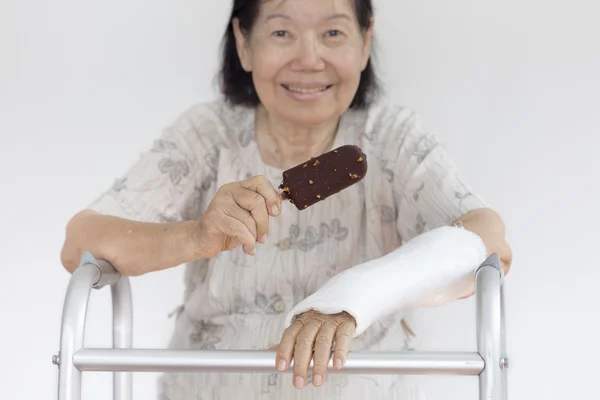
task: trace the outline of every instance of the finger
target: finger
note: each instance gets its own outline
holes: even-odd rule
[[[232,194],[237,204],[242,208],[250,212],[254,220],[257,233],[257,240],[261,243],[265,243],[267,239],[269,224],[269,214],[265,200],[259,193],[246,189],[240,189],[242,190]]]
[[[268,349],[268,351],[274,351],[278,350],[279,346],[280,345],[273,345],[275,346],[270,346]]]
[[[294,361],[293,378],[294,386],[299,389],[303,388],[306,385],[307,381],[309,367],[313,356],[313,346],[317,335],[322,325],[322,321],[315,318],[305,321],[305,325],[298,335],[294,349]]]
[[[221,228],[222,232],[227,236],[235,239],[240,242],[243,246],[244,251],[248,254],[253,255],[255,254],[254,249],[256,245],[256,240],[254,235],[250,231],[247,226],[237,219],[231,216],[227,216]]]
[[[281,197],[267,178],[263,176],[257,176],[241,182],[241,185],[245,188],[257,192],[265,199],[267,208],[272,216],[276,216],[280,214],[281,210]]]
[[[304,325],[300,320],[296,320],[292,325],[285,330],[282,336],[278,349],[276,356],[276,365],[278,370],[283,371],[287,369],[291,362],[294,350],[294,346],[296,342],[296,338],[302,329]]]
[[[334,368],[338,370],[341,369],[346,362],[352,339],[352,337],[355,331],[355,324],[348,322],[343,322],[338,326],[335,337],[334,365]]]
[[[235,197],[235,194],[231,193],[231,199],[223,207],[223,211],[226,215],[236,219],[246,226],[251,234],[255,243],[257,240],[257,224],[251,212],[239,205]]]
[[[314,386],[322,386],[325,380],[328,366],[331,356],[331,352],[334,338],[337,328],[336,324],[330,321],[325,321],[318,333],[315,340],[315,349],[313,359],[314,360],[313,367],[313,376],[312,380]]]

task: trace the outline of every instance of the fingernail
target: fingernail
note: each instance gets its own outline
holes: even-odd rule
[[[273,205],[271,209],[271,213],[274,215],[277,215],[279,212],[279,207],[277,205]]]
[[[334,367],[338,369],[342,367],[342,360],[338,358],[338,359],[335,360],[335,362]]]
[[[259,242],[264,244],[264,242],[265,244],[268,238],[268,234],[264,233],[266,234],[264,234],[259,238]]]
[[[280,360],[277,365],[277,369],[281,371],[284,371],[286,367],[286,361],[284,360]]]
[[[313,377],[313,381],[314,385],[318,386],[322,384],[323,380],[322,376],[320,375],[314,375]]]
[[[298,376],[295,379],[295,387],[299,389],[303,388],[304,386],[304,379],[302,377]]]

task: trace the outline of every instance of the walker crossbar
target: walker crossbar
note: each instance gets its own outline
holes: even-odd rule
[[[83,371],[113,371],[113,400],[132,400],[132,372],[262,373],[276,373],[274,351],[238,350],[194,350],[132,349],[132,304],[130,284],[127,277],[119,275],[109,263],[95,260],[88,253],[73,274],[68,285],[63,308],[59,355],[53,357],[53,363],[59,366],[58,400],[81,400],[81,380]],[[339,371],[331,369],[329,373],[340,374],[408,374],[431,375],[479,375],[479,400],[506,400],[506,370],[508,363],[505,352],[504,316],[502,285],[504,275],[498,255],[493,253],[476,271],[477,352],[369,352],[351,353],[343,369]],[[107,349],[82,348],[88,300],[92,289],[97,289],[110,284],[113,307],[113,348]]]
[[[74,366],[82,371],[125,371],[148,372],[172,372],[237,373],[243,372],[262,373],[271,373],[274,369],[274,351],[236,350],[189,350],[115,349],[83,349],[74,354]],[[484,365],[482,358],[476,353],[397,352],[364,352],[353,354],[341,371],[332,370],[328,373],[365,374],[447,374],[478,375],[482,372]],[[334,366],[330,360],[330,367]],[[286,372],[292,372],[291,368]]]

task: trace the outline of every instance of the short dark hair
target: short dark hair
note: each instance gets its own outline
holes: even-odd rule
[[[257,17],[261,0],[233,0],[233,5],[231,13],[221,46],[220,89],[226,100],[235,105],[256,106],[260,101],[255,89],[251,74],[243,69],[237,51],[232,21],[237,17],[242,31],[246,33],[251,32]],[[361,73],[359,87],[349,108],[365,108],[369,106],[379,89],[378,80],[370,57],[365,69]],[[368,29],[373,15],[372,0],[354,0],[355,10],[359,25],[363,29]]]

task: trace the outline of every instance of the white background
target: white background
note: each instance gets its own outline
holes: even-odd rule
[[[377,8],[378,59],[389,95],[396,102],[419,111],[444,142],[472,185],[504,215],[516,261],[506,285],[510,371],[509,399],[597,399],[597,360],[600,355],[598,319],[600,279],[597,251],[600,246],[599,224],[600,68],[600,7],[597,1],[505,0],[500,2],[408,0],[378,0]],[[5,399],[55,399],[56,369],[49,361],[57,349],[63,296],[69,276],[60,266],[59,255],[67,220],[113,182],[178,114],[195,102],[213,99],[218,43],[229,12],[230,1],[78,1],[0,0],[0,284],[1,396]],[[165,347],[173,326],[167,315],[182,299],[182,268],[133,279],[136,347]],[[475,350],[474,302],[470,300],[422,313],[416,327],[423,350]],[[90,307],[86,346],[110,345],[109,292],[94,292]],[[476,399],[476,378],[422,378],[432,399]],[[109,399],[111,383],[108,373],[84,375],[85,399]],[[135,374],[135,399],[152,399],[156,389],[154,374]]]

